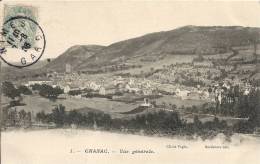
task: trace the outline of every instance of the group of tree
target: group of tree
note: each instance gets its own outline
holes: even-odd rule
[[[11,126],[12,127],[23,126],[30,127],[32,123],[32,117],[31,112],[27,112],[24,110],[17,111],[15,108],[9,108],[5,107],[3,110],[2,114],[4,115],[2,117],[3,119],[1,123],[2,123],[2,127],[7,127]]]
[[[34,90],[38,91],[40,96],[47,98],[51,100],[56,100],[59,95],[64,93],[63,89],[62,89],[59,87],[53,87],[49,85],[45,84],[35,84],[31,86],[32,88],[32,90]]]
[[[2,85],[3,94],[8,97],[12,99],[16,99],[15,98],[20,96],[20,93],[16,87],[15,89],[15,86],[10,82],[3,82]]]
[[[3,93],[6,96],[12,99],[12,101],[18,101],[18,98],[20,98],[22,94],[25,95],[31,95],[32,93],[32,92],[27,86],[21,85],[18,87],[14,86],[14,85],[12,82],[6,81],[2,83]],[[38,91],[40,96],[47,98],[51,99],[49,100],[53,100],[57,99],[58,95],[62,94],[64,93],[62,89],[59,87],[53,87],[49,85],[45,84],[35,84],[31,86],[33,91],[37,90]]]
[[[8,81],[6,81],[2,83],[2,85],[3,95],[7,97],[11,98],[10,104],[11,106],[15,106],[15,104],[19,104],[21,100],[21,96],[22,94],[25,95],[31,95],[32,93],[32,91],[27,87],[23,85],[19,86],[20,87],[15,87],[14,84]]]
[[[212,114],[220,116],[227,116],[236,117],[249,121],[242,121],[234,125],[234,131],[247,133],[249,132],[253,132],[256,127],[260,127],[260,91],[258,90],[253,90],[247,95],[245,95],[241,92],[239,92],[237,97],[233,98],[237,100],[232,102],[222,101],[222,103],[217,105],[218,104],[212,103],[207,103],[199,107],[196,106],[188,107],[184,110],[186,110],[190,112],[195,113]]]
[[[197,87],[198,85],[203,86],[205,86],[205,83],[202,81],[201,80],[192,78],[187,76],[183,74],[179,74],[182,76],[179,78],[177,78],[173,81],[176,83],[178,83],[185,86],[192,87]]]
[[[109,127],[111,123],[111,116],[102,112],[97,112],[91,111],[86,114],[83,114],[75,110],[67,111],[65,111],[65,106],[61,105],[58,105],[53,109],[51,113],[46,113],[43,111],[36,114],[36,120],[43,123],[55,123],[57,127],[60,127],[69,126],[73,124],[80,126],[89,127],[93,127],[95,123],[98,126],[105,128],[105,129]]]
[[[37,113],[36,118],[37,121],[45,123],[55,123],[57,127],[65,127],[74,124],[80,127],[94,128],[97,127],[104,130],[121,131],[137,134],[142,132],[148,135],[173,135],[200,136],[203,138],[213,137],[219,133],[229,134],[230,128],[225,121],[220,121],[216,118],[212,121],[210,121],[203,123],[195,116],[193,123],[188,123],[180,118],[178,112],[169,112],[160,110],[160,111],[141,114],[135,116],[130,119],[118,118],[111,118],[109,114],[106,114],[102,112],[91,111],[84,113],[79,112],[75,110],[70,111],[66,111],[64,106],[60,105],[55,107],[51,113],[47,113],[43,112]]]

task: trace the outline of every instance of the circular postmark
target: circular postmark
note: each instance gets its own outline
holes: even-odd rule
[[[40,59],[44,52],[46,44],[45,36],[43,31],[37,22],[28,17],[21,16],[17,16],[9,19],[4,22],[1,34],[0,43],[0,58],[6,63],[11,66],[18,67],[20,68],[29,66],[34,64]]]

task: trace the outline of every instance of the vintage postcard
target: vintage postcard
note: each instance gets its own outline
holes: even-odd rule
[[[152,164],[192,164],[260,164],[260,3],[256,1],[162,1],[82,1],[8,1],[2,0],[0,4],[0,66],[1,164],[109,164],[129,163]]]

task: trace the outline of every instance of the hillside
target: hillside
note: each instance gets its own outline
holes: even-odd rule
[[[203,27],[201,26],[187,26],[169,31],[153,33],[149,34],[139,37],[115,43],[110,45],[106,47],[77,66],[77,70],[87,69],[95,67],[99,67],[105,65],[109,65],[117,63],[121,61],[125,61],[130,60],[134,58],[141,58],[157,57],[166,55],[188,55],[201,54],[208,55],[220,53],[224,53],[229,51],[231,47],[236,46],[243,46],[250,45],[260,32],[259,28],[244,27],[238,26],[227,26],[229,27],[221,26]]]
[[[217,58],[218,55],[228,59],[226,64],[230,64],[237,58],[246,58],[250,59],[253,53],[253,43],[259,35],[260,31],[260,28],[233,26],[204,26],[186,26],[169,31],[165,31],[148,34],[140,37],[135,38],[114,43],[108,46],[90,45],[77,45],[73,46],[67,50],[58,57],[50,62],[44,62],[29,68],[25,68],[21,70],[15,68],[7,67],[3,70],[3,77],[8,79],[31,76],[38,76],[34,74],[43,74],[50,71],[65,72],[65,64],[71,64],[74,71],[92,71],[101,70],[105,67],[110,68],[114,65],[122,64],[132,68],[132,72],[136,73],[148,70],[152,67],[154,68],[161,67],[164,65],[169,65],[178,62],[191,62],[193,58],[200,54],[207,56],[213,56],[211,58]],[[233,47],[240,47],[239,55],[231,56]]]
[[[104,48],[103,46],[95,45],[77,45],[71,47],[58,57],[44,67],[49,70],[54,70],[59,72],[61,71],[65,71],[65,64],[69,64],[74,68],[78,65],[82,64],[83,62],[87,61],[88,58],[100,51]]]
[[[6,80],[13,80],[22,79],[26,80],[28,78],[32,77],[34,78],[40,76],[38,75],[43,75],[50,71],[64,72],[65,70],[65,65],[66,63],[71,64],[72,68],[74,68],[78,65],[87,60],[88,58],[102,49],[103,49],[103,46],[95,45],[76,45],[71,47],[63,53],[58,57],[54,59],[50,59],[50,63],[47,59],[45,60],[41,60],[33,65],[29,67],[27,67],[20,69],[13,67],[8,66],[8,65],[3,62],[2,77]]]
[[[47,59],[42,59],[44,60],[40,60],[38,61],[34,64],[29,67],[28,68],[28,69],[32,69],[32,70],[44,67],[46,65],[49,63]],[[11,67],[7,64],[4,62],[0,63],[2,64],[2,66],[4,69],[7,68],[11,69],[13,67]],[[48,59],[51,60],[53,59]]]
[[[2,73],[1,77],[5,80],[16,80],[22,78],[33,76],[36,74],[43,73],[47,70],[41,69],[48,65],[49,63],[48,59],[43,59],[38,61],[34,64],[28,67],[20,68],[18,68],[10,66],[3,62],[1,62],[2,66],[2,70],[1,75]],[[50,60],[52,60],[51,58]]]

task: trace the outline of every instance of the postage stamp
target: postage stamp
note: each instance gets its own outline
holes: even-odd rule
[[[46,44],[45,36],[43,31],[39,24],[31,17],[30,17],[25,14],[11,15],[9,14],[5,20],[2,29],[1,33],[0,50],[0,58],[6,63],[11,66],[18,67],[20,68],[29,66],[35,63],[40,59],[44,52]]]

